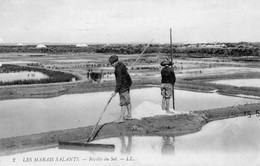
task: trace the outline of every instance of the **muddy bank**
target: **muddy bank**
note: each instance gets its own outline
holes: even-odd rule
[[[88,81],[82,81],[64,83],[45,84],[31,85],[9,86],[0,86],[0,100],[14,99],[25,98],[47,98],[59,96],[66,94],[88,93],[90,92],[113,91],[115,86],[115,81],[108,81],[101,83],[92,83]],[[229,85],[220,85],[212,83],[209,83],[209,81],[213,81],[221,79],[240,78],[260,78],[260,75],[249,75],[239,74],[235,76],[228,75],[225,76],[221,75],[205,77],[178,78],[175,84],[175,88],[195,91],[201,91],[206,92],[215,90],[219,93],[227,95],[233,95],[233,96],[241,94],[245,95],[260,96],[260,88],[254,87],[237,87]],[[139,80],[133,80],[132,89],[148,87],[161,85],[160,79],[141,79]]]
[[[95,138],[97,139],[120,136],[121,135],[143,135],[148,136],[162,135],[175,136],[182,135],[195,132],[200,131],[203,126],[209,122],[222,119],[231,118],[242,116],[251,116],[255,114],[259,115],[260,104],[245,104],[247,105],[229,107],[213,109],[209,110],[199,111],[190,112],[190,114],[178,114],[170,116],[158,116],[154,117],[144,118],[140,120],[135,119],[133,120],[129,120],[124,123],[114,124],[116,123],[108,123],[98,127],[99,131]],[[0,155],[4,155],[24,151],[29,151],[34,149],[38,149],[51,146],[57,146],[59,141],[78,141],[82,142],[86,141],[87,137],[93,129],[93,125],[88,127],[83,127],[79,128],[56,131],[49,132],[38,134],[23,136],[8,138],[0,139]]]
[[[238,87],[230,85],[224,85],[213,83],[209,83],[212,81],[222,80],[235,79],[247,79],[260,78],[260,73],[254,72],[252,73],[238,73],[234,74],[218,75],[204,76],[200,76],[184,78],[183,79],[179,81],[179,87],[184,89],[193,90],[209,91],[214,90],[219,93],[222,94],[227,95],[231,95],[233,96],[243,94],[243,95],[256,96],[260,97],[260,88],[254,87]]]
[[[45,84],[30,85],[8,86],[0,86],[0,100],[16,99],[25,98],[46,98],[55,97],[67,94],[75,94],[84,93],[97,92],[110,91],[114,90],[115,86],[115,81],[109,81],[102,83],[92,83],[88,81],[78,81],[76,82],[63,83]],[[159,84],[159,80],[143,80],[139,81],[134,81],[134,83],[132,87],[133,89],[138,88],[147,87],[147,84]]]
[[[141,120],[133,119],[135,120],[129,120],[124,123],[118,123],[120,124],[112,123],[106,123],[108,124],[98,126],[99,131],[95,138],[96,139],[114,137],[122,135],[129,135],[127,134],[136,135],[164,135],[162,134],[171,135],[180,135],[189,133],[199,131],[206,122],[201,116],[193,115],[176,115],[172,116],[161,116],[155,117],[145,118]],[[91,132],[94,126],[87,126],[89,127],[84,127],[72,129],[56,131],[49,132],[38,134],[31,135],[0,139],[0,154],[4,155],[4,153],[12,153],[26,150],[30,150],[52,145],[57,145],[59,141],[78,141],[86,139]]]

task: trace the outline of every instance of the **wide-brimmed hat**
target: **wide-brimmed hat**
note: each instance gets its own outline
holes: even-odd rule
[[[113,55],[109,58],[109,62],[112,64],[116,62],[117,60],[118,62],[118,56],[114,55]]]
[[[162,66],[166,66],[167,65],[171,66],[173,64],[168,60],[163,60],[160,65]]]

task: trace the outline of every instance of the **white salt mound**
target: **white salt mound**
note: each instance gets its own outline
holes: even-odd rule
[[[144,117],[152,117],[158,115],[172,115],[174,114],[169,114],[164,110],[162,110],[161,105],[152,103],[153,102],[145,101],[143,102],[135,108],[132,111],[132,117],[136,119],[140,119]],[[177,112],[172,109],[170,109],[170,111],[175,113],[176,115],[176,113]]]

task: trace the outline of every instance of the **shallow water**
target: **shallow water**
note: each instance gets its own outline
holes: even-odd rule
[[[7,60],[1,59],[1,63],[4,64],[17,64],[30,63],[36,63],[38,62],[30,61],[12,61],[14,60],[10,61],[8,58]]]
[[[94,61],[96,60],[86,59],[62,59],[58,60],[53,60],[51,61],[60,62],[87,62]]]
[[[163,137],[157,136],[153,137],[125,136],[94,141],[91,143],[110,144],[114,144],[115,148],[114,152],[95,151],[96,150],[88,151],[87,148],[84,150],[59,149],[58,147],[35,151],[17,154],[9,156],[0,157],[0,162],[7,165],[14,165],[13,161],[15,160],[16,164],[22,163],[28,165],[90,165],[142,165],[193,165],[197,166],[204,165],[234,165],[238,166],[251,165],[260,165],[260,160],[259,156],[260,152],[260,118],[255,116],[251,117],[253,118],[243,117],[223,120],[212,122],[203,127],[201,131],[192,134],[174,137],[174,136]],[[54,160],[49,162],[34,162],[35,158],[42,158],[44,157]],[[61,162],[59,158],[68,159],[66,158],[76,157],[77,161],[72,162],[66,161]],[[30,158],[34,161],[31,162],[25,162],[25,160]]]
[[[153,165],[154,163],[165,165],[185,164],[192,165],[257,165],[256,163],[260,164],[260,160],[258,156],[260,155],[260,118],[255,116],[251,117],[253,118],[243,117],[212,122],[203,127],[203,129],[199,132],[182,136],[174,137],[131,137],[131,148],[126,149],[120,139],[113,138],[118,152],[123,153],[127,150],[140,163]],[[104,144],[109,141],[105,140],[96,141],[95,143],[102,143]],[[127,145],[127,137],[125,137],[126,143]],[[112,139],[110,139],[110,140],[112,144]]]
[[[221,80],[210,82],[213,83],[219,84],[230,85],[240,87],[260,87],[260,79],[230,79],[228,80]]]
[[[0,73],[0,81],[5,82],[10,82],[20,80],[38,80],[46,78],[48,78],[48,76],[40,72],[33,72],[25,71],[20,71],[22,72],[5,73]]]
[[[4,100],[0,101],[0,138],[10,137],[51,131],[94,125],[97,121],[109,99],[112,92],[95,92],[97,93],[76,94],[59,96],[59,97],[44,99],[26,99]],[[255,100],[235,97],[226,96],[214,93],[203,93],[180,90],[175,90],[175,103],[177,112],[185,112],[197,110],[213,109],[214,108],[224,107],[255,102],[259,102],[259,100]],[[135,118],[146,115],[161,114],[165,114],[160,108],[161,101],[160,88],[155,87],[153,88],[136,89],[131,91],[132,108]],[[118,119],[120,114],[119,99],[118,94],[110,103],[102,118],[100,123],[111,122]]]
[[[238,67],[214,67],[210,68],[192,68],[194,69],[187,68],[179,69],[181,68],[175,69],[175,73],[177,78],[185,76],[190,76],[199,75],[201,76],[206,75],[204,76],[213,75],[223,75],[239,73],[245,73],[260,72],[260,68],[239,67]],[[157,74],[152,73],[154,74],[149,75],[149,77],[160,78],[162,78],[161,77],[160,73],[155,73]],[[135,74],[133,75],[138,76],[140,75],[140,77],[144,75],[142,74]]]

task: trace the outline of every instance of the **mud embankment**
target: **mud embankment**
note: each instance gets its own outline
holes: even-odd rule
[[[234,96],[243,94],[244,95],[252,96],[256,96],[260,97],[260,88],[256,87],[242,87],[244,86],[238,87],[230,85],[223,85],[214,83],[210,83],[210,82],[219,80],[238,79],[251,79],[260,78],[260,73],[254,72],[250,73],[241,73],[231,74],[221,75],[201,76],[194,76],[182,79],[177,82],[177,87],[184,89],[192,90],[209,91],[215,90],[217,92],[221,94]]]
[[[182,135],[195,132],[200,131],[203,126],[209,122],[213,121],[218,120],[243,116],[251,116],[255,114],[259,117],[260,103],[256,104],[248,104],[241,106],[237,106],[207,110],[190,112],[190,114],[178,114],[170,116],[160,116],[144,118],[140,120],[135,119],[131,120],[128,120],[124,123],[109,123],[102,125],[101,124],[98,128],[99,133],[95,135],[95,139],[114,137],[122,135],[127,135],[162,136],[160,135],[175,136]],[[4,155],[24,151],[29,151],[35,149],[39,149],[45,147],[53,146],[57,146],[59,141],[76,141],[83,142],[87,139],[93,128],[93,126],[79,128],[48,132],[44,133],[8,138],[0,139],[0,155]]]
[[[79,81],[75,82],[66,82],[62,83],[44,84],[30,85],[8,86],[0,86],[0,100],[16,99],[25,98],[46,98],[55,97],[67,94],[77,94],[82,93],[99,92],[110,91],[114,90],[115,86],[115,81],[109,81],[102,83],[92,83],[88,81]],[[135,81],[132,87],[132,89],[138,88],[147,87],[147,84],[159,84],[159,80],[143,80],[141,81]]]
[[[0,86],[0,100],[14,99],[25,98],[47,98],[60,96],[66,94],[73,94],[95,92],[112,91],[115,87],[115,81],[109,81],[101,83],[93,83],[86,81],[78,81],[76,82],[63,83],[45,84],[31,85],[9,86]],[[226,76],[216,77],[215,79],[211,77],[193,78],[184,78],[178,79],[175,84],[175,88],[178,89],[207,92],[215,90],[219,93],[227,95],[231,95],[233,96],[241,94],[246,95],[256,96],[260,97],[260,88],[254,87],[238,87],[227,85],[220,85],[208,82],[221,79],[228,79],[232,77]],[[154,86],[158,86],[161,84],[160,79],[143,79],[139,80],[133,80],[132,89],[149,87]]]

